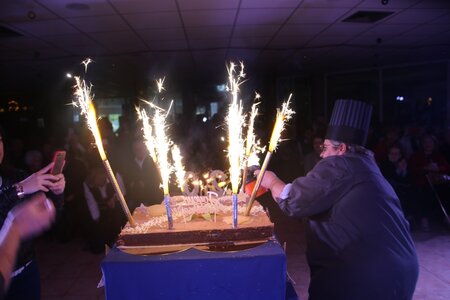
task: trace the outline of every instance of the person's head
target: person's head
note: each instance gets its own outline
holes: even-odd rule
[[[100,166],[94,166],[94,167],[90,169],[89,174],[87,180],[90,186],[99,187],[100,187],[106,184],[107,180],[107,175],[105,169]]]
[[[389,128],[387,132],[386,133],[386,141],[390,144],[392,144],[396,142],[400,137],[400,132],[398,128],[394,127],[395,128]]]
[[[34,172],[38,171],[39,170],[43,167],[43,156],[41,152],[37,150],[30,150],[25,153],[25,163],[29,171]]]
[[[142,140],[138,139],[139,140],[135,140],[132,145],[132,151],[135,158],[139,160],[142,160],[148,156],[149,154],[147,147],[146,147],[144,142]]]
[[[403,158],[403,153],[401,147],[397,144],[393,144],[395,145],[390,146],[388,150],[387,158],[390,162],[395,163],[399,161]]]
[[[437,141],[435,137],[431,135],[426,135],[422,138],[421,142],[422,148],[425,154],[429,155],[433,153],[437,146]]]
[[[313,148],[316,153],[321,154],[322,152],[322,145],[324,144],[324,140],[320,137],[314,137],[313,140]]]
[[[364,147],[356,144],[352,144],[335,140],[325,139],[324,142],[321,147],[322,151],[320,155],[322,158],[326,158],[326,157],[343,155],[347,153],[354,153],[366,155],[372,155],[370,151]]]
[[[320,157],[324,158],[332,156],[336,156],[345,154],[347,150],[347,144],[341,142],[328,139],[325,139],[322,145],[321,146],[321,152]]]

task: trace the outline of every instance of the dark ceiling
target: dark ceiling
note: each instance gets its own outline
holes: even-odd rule
[[[431,61],[448,61],[450,57],[450,1],[445,0],[159,0],[1,0],[0,5],[0,77],[3,95],[28,88],[59,84],[66,72],[74,70],[85,57],[93,57],[98,71],[92,81],[107,83],[117,87],[122,82],[128,86],[147,81],[146,77],[165,76],[181,80],[220,80],[225,75],[225,63],[230,60],[243,60],[251,72],[274,72],[290,74],[308,74],[312,72],[327,72],[359,68],[366,68]]]

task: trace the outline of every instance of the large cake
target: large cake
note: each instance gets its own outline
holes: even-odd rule
[[[170,199],[173,222],[173,229],[169,228],[164,204],[147,207],[142,205],[133,211],[133,217],[137,226],[132,227],[127,223],[120,233],[117,245],[123,250],[133,253],[156,253],[177,251],[192,247],[215,250],[232,250],[249,245],[253,245],[267,241],[273,234],[273,226],[262,207],[257,203],[253,206],[249,216],[244,216],[247,200],[246,194],[239,194],[238,199],[238,228],[232,228],[231,196],[214,197],[198,196],[175,196]]]

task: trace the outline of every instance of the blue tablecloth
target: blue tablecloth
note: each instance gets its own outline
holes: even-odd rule
[[[156,300],[187,299],[191,300],[200,299],[216,299],[269,300],[286,299],[286,258],[282,247],[275,241],[269,241],[261,245],[247,250],[231,252],[209,252],[192,249],[172,254],[143,256],[127,254],[115,248],[110,251],[102,263],[102,270],[105,282],[106,300],[129,300],[149,299]]]

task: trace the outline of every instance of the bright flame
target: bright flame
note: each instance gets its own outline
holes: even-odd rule
[[[152,128],[149,122],[149,118],[145,110],[145,109],[140,110],[137,106],[136,109],[139,119],[142,120],[143,126],[142,128],[144,141],[147,148],[152,159],[155,163],[156,164],[158,163],[156,153],[155,146],[155,142],[154,138],[152,134]]]
[[[276,148],[281,134],[285,127],[285,121],[290,119],[295,112],[289,108],[290,102],[290,100],[292,96],[292,94],[290,94],[288,100],[282,104],[282,108],[281,110],[277,109],[277,115],[270,141],[268,151],[272,153]]]
[[[166,123],[166,117],[161,109],[156,109],[153,118],[153,124],[155,131],[155,144],[157,159],[159,167],[162,180],[164,195],[169,195],[169,182],[171,171],[171,166],[168,160],[168,155],[170,147],[170,141],[165,133]]]
[[[246,148],[245,153],[246,157],[249,157],[252,151],[253,146],[255,142],[254,124],[255,118],[258,112],[257,105],[260,103],[254,103],[252,106],[251,114],[250,114],[247,132],[246,144]]]
[[[81,64],[83,64],[85,69],[85,74],[87,71],[88,65],[92,62],[94,61],[89,58],[88,58],[84,60],[84,62],[83,60]]]
[[[161,80],[161,78],[156,80],[156,83],[159,94],[160,92],[161,94],[162,90],[165,90],[164,86],[163,86],[165,78],[164,76]]]
[[[229,111],[226,118],[228,126],[228,156],[230,164],[230,179],[233,193],[237,194],[239,185],[242,162],[244,154],[244,142],[242,136],[242,128],[244,123],[244,119],[242,105],[240,101],[238,103],[238,96],[239,86],[242,80],[245,76],[244,70],[244,66],[241,62],[239,74],[236,77],[236,65],[231,62],[228,68],[229,82],[226,90],[229,91],[232,96],[232,102],[229,107]]]
[[[186,173],[183,165],[182,162],[183,157],[182,157],[179,149],[177,145],[173,145],[171,153],[172,153],[172,158],[174,162],[175,172],[176,178],[177,176],[178,185],[183,193],[184,193],[185,175]]]
[[[79,76],[75,76],[76,85],[75,86],[75,95],[77,102],[71,103],[75,106],[80,108],[81,114],[85,116],[87,123],[88,128],[92,133],[100,156],[103,161],[107,159],[104,149],[100,133],[98,127],[96,114],[94,106],[92,101],[93,97],[91,94],[91,86],[87,86],[84,80],[81,80]]]
[[[93,97],[91,94],[91,85],[87,88],[85,81],[80,79],[80,77],[75,77],[76,84],[74,94],[78,101],[71,103],[75,106],[80,108],[82,115],[85,115],[88,127],[93,134],[98,151],[110,181],[121,206],[129,222],[130,226],[135,227],[136,224],[131,214],[125,199],[105,153],[100,133],[98,127],[95,109],[92,101]],[[87,59],[81,63],[85,65],[85,71],[87,71],[88,64],[92,61]]]

